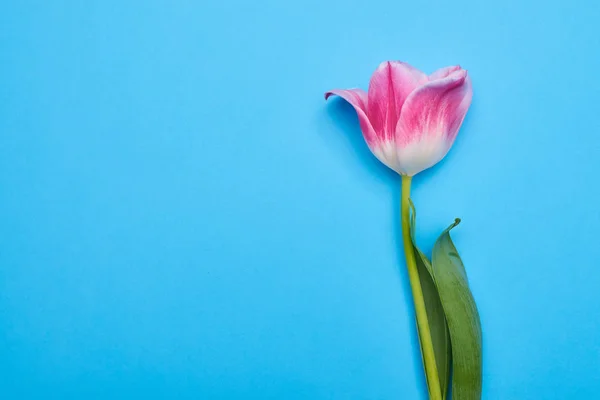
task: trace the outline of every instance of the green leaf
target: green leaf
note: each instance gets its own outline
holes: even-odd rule
[[[482,336],[479,315],[471,292],[468,283],[467,277],[463,263],[450,237],[449,231],[461,222],[457,218],[454,223],[444,231],[435,243],[432,256],[432,267],[434,278],[444,311],[448,326],[451,341],[453,377],[452,382],[452,400],[480,400],[482,387]]]
[[[451,343],[443,308],[434,282],[432,266],[429,260],[423,252],[417,247],[415,239],[415,228],[416,212],[412,200],[410,203],[411,211],[410,228],[412,241],[421,285],[431,334],[438,373],[440,387],[444,400],[447,398],[450,376],[450,368],[452,355],[451,350]],[[419,332],[419,340],[421,341],[421,332]]]

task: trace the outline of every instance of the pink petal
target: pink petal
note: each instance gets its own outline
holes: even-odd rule
[[[444,157],[452,145],[472,100],[472,87],[466,71],[461,69],[450,73],[447,77],[430,82],[411,93],[405,102],[396,131],[396,142],[400,167],[403,173],[412,175],[432,166]]]
[[[426,75],[420,71],[406,63],[395,61],[389,61],[381,64],[374,73],[371,79],[368,92],[368,100],[367,104],[368,108],[367,114],[375,131],[379,134],[382,140],[393,140],[395,129],[404,103],[409,94],[428,80]]]
[[[456,71],[461,69],[461,67],[457,65],[458,66],[450,66],[442,68],[429,75],[429,80],[432,81],[441,79],[445,78],[452,73]]]
[[[472,89],[466,70],[459,70],[449,74],[446,78],[430,82],[414,91],[407,99],[403,108],[396,130],[396,141],[399,146],[407,144],[424,136],[442,134],[448,141],[453,141],[466,114],[472,98]]]
[[[364,137],[368,145],[371,147],[378,141],[377,136],[366,114],[367,104],[367,94],[364,90],[358,89],[348,89],[344,90],[336,89],[325,93],[325,97],[326,101],[331,95],[336,95],[342,98],[352,105],[357,113],[361,129]]]

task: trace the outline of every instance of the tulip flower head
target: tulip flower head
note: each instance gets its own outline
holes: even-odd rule
[[[331,90],[324,95],[326,99],[332,95],[340,96],[352,105],[357,112],[362,132],[371,151],[384,164],[402,175],[412,176],[436,164],[447,154],[455,139],[471,103],[472,95],[472,87],[467,72],[459,66],[445,67],[428,76],[424,73],[404,62],[389,61],[381,64],[372,76],[367,93],[361,89]]]

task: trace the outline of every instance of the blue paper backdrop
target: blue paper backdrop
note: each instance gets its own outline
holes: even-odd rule
[[[399,179],[374,160],[363,142],[353,109],[339,100],[324,102],[324,90],[367,85],[371,73],[383,59],[403,59],[428,72],[457,62],[469,70],[474,84],[474,102],[453,149],[443,163],[416,178],[413,196],[419,212],[418,241],[428,252],[438,234],[458,215],[464,220],[453,236],[466,265],[481,314],[484,333],[484,400],[595,399],[600,388],[600,300],[599,189],[600,4],[596,1],[297,1],[15,1],[0,3],[0,399],[426,399],[398,225]]]

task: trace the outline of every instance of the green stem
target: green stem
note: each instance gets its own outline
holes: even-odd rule
[[[410,209],[409,204],[411,181],[411,177],[402,175],[401,206],[401,217],[404,249],[409,279],[412,290],[414,304],[419,333],[425,371],[431,400],[442,400],[442,395],[440,387],[438,374],[433,345],[426,309],[412,242],[410,230]]]

